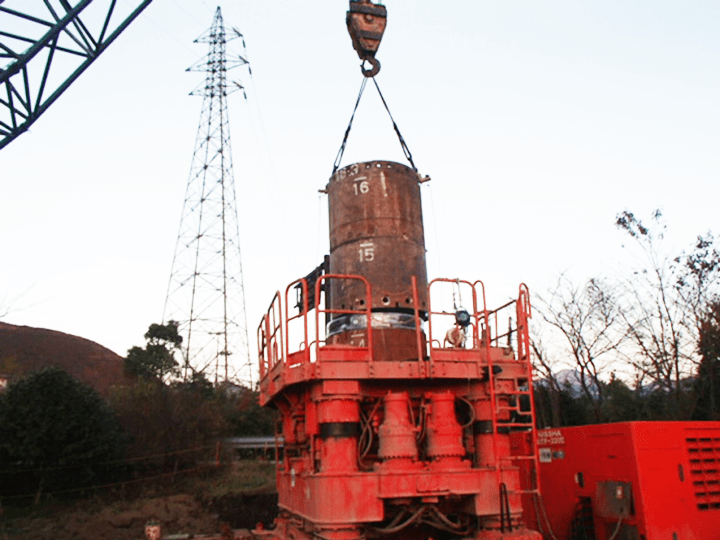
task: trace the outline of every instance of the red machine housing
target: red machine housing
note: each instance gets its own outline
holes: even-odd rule
[[[556,539],[584,538],[630,540],[720,540],[720,422],[626,422],[620,423],[540,430],[537,437],[541,490],[544,509],[528,496],[524,501],[531,521],[550,538],[548,523]],[[513,434],[513,450],[523,454],[532,442],[522,434]]]
[[[279,540],[355,540],[363,538],[422,539],[456,538],[540,540],[540,534],[525,527],[521,494],[537,492],[537,483],[521,488],[519,462],[536,462],[535,452],[510,455],[510,433],[521,432],[534,440],[534,416],[528,330],[530,309],[528,288],[521,286],[518,298],[495,310],[487,310],[483,282],[442,279],[427,282],[419,189],[420,177],[415,171],[397,163],[378,161],[351,165],[336,172],[329,183],[331,250],[328,273],[298,280],[276,294],[258,329],[261,404],[278,408],[281,417],[279,433],[284,439],[284,460],[276,464],[280,512],[274,529],[260,533]]]

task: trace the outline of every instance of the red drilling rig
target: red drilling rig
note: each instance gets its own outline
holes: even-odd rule
[[[420,187],[423,181],[393,120],[410,167],[389,161],[362,162],[338,169],[350,126],[325,190],[329,200],[330,254],[322,265],[275,296],[258,329],[261,403],[278,409],[285,456],[277,464],[279,512],[274,529],[253,531],[258,540],[542,540],[720,540],[720,422],[635,422],[535,431],[528,323],[531,314],[528,288],[521,284],[517,299],[495,309],[487,309],[483,282],[427,278]],[[386,9],[367,0],[351,1],[346,22],[365,77],[374,79],[381,67],[375,56],[385,28]]]
[[[389,161],[369,161],[336,169],[324,190],[329,200],[330,254],[319,268],[276,294],[258,329],[261,404],[278,409],[285,454],[276,471],[280,510],[274,529],[254,533],[277,540],[330,540],[448,538],[541,540],[540,534],[525,527],[521,496],[538,492],[537,480],[521,485],[519,461],[535,463],[535,452],[511,455],[510,436],[514,431],[535,432],[528,330],[530,307],[528,289],[521,284],[518,298],[496,309],[487,308],[482,281],[427,278],[420,186],[426,180],[413,168]],[[372,78],[380,68],[375,56],[385,24],[386,8],[364,1],[350,3],[347,22],[356,51],[372,67],[362,72]]]

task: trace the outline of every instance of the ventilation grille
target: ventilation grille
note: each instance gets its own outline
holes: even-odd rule
[[[709,436],[708,430],[688,430],[686,437],[687,450],[689,455],[690,476],[698,510],[720,510],[720,436]]]

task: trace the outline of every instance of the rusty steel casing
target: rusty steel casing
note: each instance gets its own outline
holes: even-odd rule
[[[372,311],[410,313],[414,312],[412,276],[417,276],[418,310],[427,311],[427,276],[420,190],[420,178],[417,172],[402,164],[386,161],[372,161],[349,165],[339,170],[332,176],[326,189],[329,197],[330,247],[330,274],[351,274],[364,276],[372,285]],[[358,280],[332,280],[330,297],[332,309],[365,309],[365,286]]]

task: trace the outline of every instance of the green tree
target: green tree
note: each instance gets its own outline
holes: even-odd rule
[[[0,491],[22,491],[22,485],[35,491],[37,501],[43,491],[65,490],[102,482],[105,472],[102,464],[121,455],[123,438],[116,418],[101,397],[91,388],[75,380],[66,372],[57,368],[46,368],[14,383],[0,397],[0,468],[4,471],[15,472],[12,483],[0,479]]]
[[[234,436],[274,435],[278,416],[276,410],[260,406],[259,401],[259,392],[243,387],[237,387],[236,392],[225,392],[224,398],[226,413],[230,428],[230,433]]]
[[[114,388],[111,397],[111,405],[117,415],[128,440],[128,453],[129,457],[156,456],[154,460],[144,460],[139,465],[147,469],[163,469],[170,470],[192,466],[214,454],[216,441],[227,434],[227,423],[224,417],[222,404],[215,389],[199,374],[187,382],[178,381],[165,385],[158,379],[142,379],[132,386]]]
[[[610,382],[606,384],[604,390],[606,397],[603,414],[604,418],[609,422],[620,422],[650,419],[643,414],[643,397],[641,392],[636,389],[632,389],[624,382],[620,379],[616,378],[612,372]]]
[[[125,369],[130,374],[141,378],[164,380],[179,375],[179,365],[174,356],[175,351],[179,349],[183,339],[178,330],[178,323],[170,320],[166,325],[151,324],[144,336],[147,342],[144,348],[136,346],[129,349],[125,361]]]
[[[698,419],[715,420],[720,419],[720,300],[715,300],[710,305],[702,319],[700,327],[700,336],[698,346],[698,351],[701,356],[701,360],[698,369],[695,389],[697,396],[697,402],[694,417]]]

